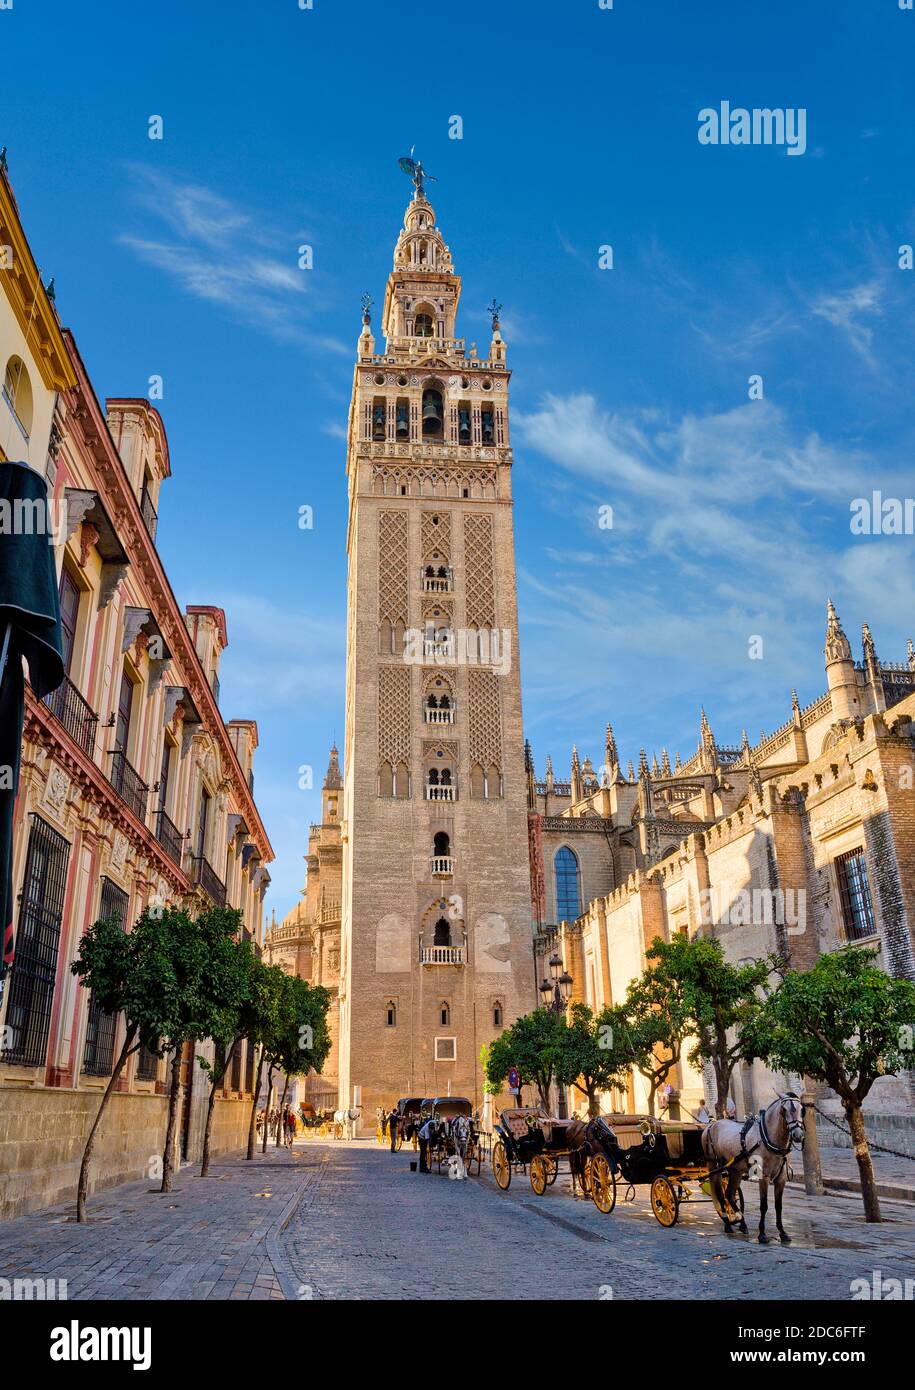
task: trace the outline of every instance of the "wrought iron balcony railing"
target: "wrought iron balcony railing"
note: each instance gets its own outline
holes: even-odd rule
[[[69,678],[65,677],[62,683],[57,689],[46,696],[44,701],[51,712],[64,727],[69,735],[83,750],[90,757],[94,757],[98,717]]]
[[[215,905],[220,906],[226,906],[226,887],[204,856],[194,856],[191,861],[193,882],[203,888]]]
[[[463,944],[458,946],[420,946],[420,964],[425,965],[464,965],[466,961],[466,948]]]
[[[180,868],[182,864],[183,850],[183,837],[164,810],[160,809],[156,814],[156,838],[174,863]]]
[[[111,768],[109,780],[114,789],[139,820],[145,824],[146,818],[147,798],[149,789],[129,762],[122,750],[112,750],[111,755]]]
[[[141,512],[144,524],[151,539],[155,539],[157,524],[157,512],[153,504],[151,496],[145,483],[141,495],[140,504]]]

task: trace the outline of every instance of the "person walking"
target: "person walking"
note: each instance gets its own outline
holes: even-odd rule
[[[396,1108],[392,1110],[387,1118],[390,1138],[390,1151],[395,1153],[397,1145],[397,1139],[399,1124],[399,1115]]]

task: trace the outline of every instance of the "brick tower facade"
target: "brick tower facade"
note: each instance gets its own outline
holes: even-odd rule
[[[506,350],[494,305],[492,344],[484,360],[454,335],[461,283],[418,174],[394,255],[383,307],[384,352],[376,353],[368,305],[363,313],[348,430],[348,617],[341,964],[340,1101],[362,1104],[363,1124],[373,1126],[376,1107],[404,1095],[462,1094],[483,1103],[480,1047],[535,1004],[514,558]]]

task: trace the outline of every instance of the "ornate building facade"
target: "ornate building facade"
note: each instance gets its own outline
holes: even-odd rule
[[[279,925],[274,920],[265,935],[264,957],[268,964],[276,964],[287,972],[329,989],[332,1000],[327,1019],[332,1047],[320,1076],[314,1073],[299,1079],[293,1103],[308,1102],[317,1112],[338,1109],[342,862],[341,817],[342,785],[337,746],[333,746],[322,788],[322,820],[310,827],[306,865],[306,878],[301,900]]]
[[[97,399],[72,333],[62,328],[36,272],[21,265],[28,249],[5,173],[0,171],[0,240],[13,239],[21,269],[16,280],[0,274],[0,345],[13,389],[0,401],[3,447],[9,457],[26,461],[45,476],[63,523],[56,541],[66,678],[43,702],[27,687],[21,775],[14,820],[14,959],[0,1006],[0,1213],[7,1214],[51,1203],[72,1192],[87,1133],[123,1038],[123,1020],[101,1013],[69,969],[82,934],[98,917],[118,914],[126,929],[150,903],[229,904],[242,910],[244,933],[259,945],[272,850],[252,794],[257,729],[253,720],[225,720],[219,708],[219,664],[228,639],[224,612],[208,605],[179,610],[155,543],[161,489],[172,471],[163,419],[146,399]],[[167,1061],[141,1050],[130,1058],[99,1140],[93,1180],[99,1186],[144,1175],[165,1134]],[[250,1050],[234,1057],[214,1119],[214,1149],[238,1147],[246,1131],[254,1058]],[[199,1148],[205,1111],[204,1076],[188,1047],[184,1060],[178,1155],[193,1160]],[[28,337],[15,338],[23,293],[34,294]]]
[[[348,430],[349,562],[339,1068],[341,1103],[360,1104],[373,1122],[375,1107],[405,1094],[464,1094],[482,1103],[480,1048],[534,1002],[512,514],[507,354],[495,310],[490,350],[483,359],[455,335],[461,280],[419,177],[396,246],[382,313],[384,351],[377,352],[367,307],[358,346]]]

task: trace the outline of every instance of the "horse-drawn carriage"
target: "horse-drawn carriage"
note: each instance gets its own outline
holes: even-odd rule
[[[533,1191],[539,1196],[555,1183],[561,1158],[569,1158],[568,1135],[570,1128],[578,1122],[553,1118],[541,1107],[519,1107],[503,1110],[499,1116],[493,1137],[492,1158],[492,1171],[497,1184],[504,1192],[510,1185],[513,1173],[527,1172]],[[584,1181],[584,1170],[577,1172],[574,1163],[569,1163],[574,1180]]]
[[[436,1162],[440,1171],[443,1164],[455,1158],[459,1159],[465,1173],[471,1172],[475,1163],[478,1176],[482,1162],[482,1145],[480,1131],[474,1116],[472,1102],[464,1097],[447,1096],[423,1100],[420,1113],[420,1123],[433,1122],[432,1138],[428,1152],[429,1163]]]
[[[499,1117],[492,1154],[493,1175],[498,1186],[507,1191],[514,1172],[527,1172],[533,1193],[541,1197],[555,1182],[563,1159],[568,1163],[573,1192],[592,1199],[600,1211],[610,1214],[616,1205],[618,1185],[624,1183],[629,1197],[638,1185],[650,1184],[651,1208],[660,1224],[668,1228],[676,1223],[681,1201],[696,1200],[690,1183],[706,1183],[710,1166],[701,1146],[702,1124],[663,1122],[645,1116],[607,1115],[585,1120],[558,1120],[537,1107],[504,1110]]]
[[[627,1196],[634,1195],[635,1186],[650,1184],[650,1207],[660,1225],[669,1228],[677,1222],[681,1201],[712,1200],[708,1189],[709,1163],[702,1146],[703,1124],[660,1121],[649,1116],[606,1115],[576,1122],[568,1143],[576,1155],[576,1165],[586,1178],[586,1189],[597,1207],[608,1215],[616,1205],[618,1184],[622,1181],[627,1185]],[[697,1197],[691,1184],[700,1184],[706,1197]]]
[[[421,1110],[424,1104],[430,1104],[422,1097],[406,1097],[398,1099],[397,1106],[397,1133],[395,1141],[395,1148],[399,1151],[407,1140],[411,1142],[414,1150],[418,1148],[418,1134]]]

